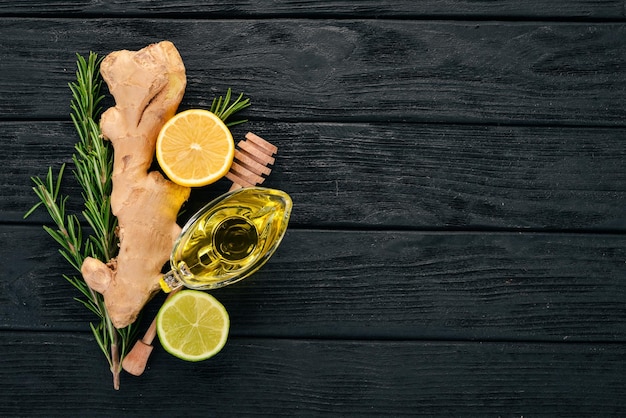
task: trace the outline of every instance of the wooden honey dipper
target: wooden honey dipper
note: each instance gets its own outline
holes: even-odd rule
[[[251,187],[264,183],[265,177],[271,173],[270,165],[274,164],[275,160],[274,156],[277,152],[277,147],[258,136],[250,132],[245,135],[246,139],[239,142],[235,151],[234,159],[229,172],[224,176],[233,182],[229,192],[244,187]],[[123,369],[132,375],[139,376],[145,371],[148,359],[153,349],[152,343],[157,334],[155,317],[143,337],[135,343],[132,349],[124,358],[122,362]],[[175,294],[181,288],[171,291],[166,300]]]
[[[274,156],[277,152],[277,147],[254,134],[250,132],[245,135],[246,139],[239,142],[235,151],[234,159],[229,172],[224,176],[233,182],[230,191],[245,187],[250,187],[264,183],[265,178],[262,175],[268,176],[272,170],[268,167],[274,164],[275,160]]]

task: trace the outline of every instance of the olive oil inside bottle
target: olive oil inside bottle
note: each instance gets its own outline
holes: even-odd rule
[[[220,287],[246,277],[258,269],[272,254],[280,242],[286,230],[292,203],[288,195],[282,191],[258,188],[251,188],[232,193],[220,201],[216,200],[195,215],[184,229],[172,253],[171,264],[177,278],[190,288],[207,289]]]
[[[233,217],[224,220],[217,227],[213,239],[213,244],[218,254],[226,260],[233,262],[242,260],[253,252],[258,242],[258,235],[255,226],[250,222],[245,219],[237,217]]]

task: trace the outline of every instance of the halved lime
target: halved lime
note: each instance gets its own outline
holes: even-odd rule
[[[182,290],[168,299],[161,308],[157,316],[157,333],[162,346],[171,354],[186,361],[199,361],[207,359],[218,353],[225,345],[228,335],[230,322],[228,314],[223,305],[212,296],[202,291],[192,290]]]

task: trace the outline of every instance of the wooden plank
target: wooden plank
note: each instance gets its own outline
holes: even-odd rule
[[[178,46],[188,69],[189,84],[183,107],[210,106],[209,100],[229,87],[248,93],[255,100],[254,117],[273,120],[388,121],[595,125],[624,126],[626,83],[626,25],[622,23],[476,22],[432,22],[397,20],[240,20],[38,19],[3,18],[0,27],[0,117],[4,119],[66,118],[69,95],[66,87],[74,71],[74,52],[86,53],[90,49],[105,55],[113,49],[137,49],[161,39],[170,39]]]
[[[493,17],[497,18],[508,17],[529,18],[533,17],[548,18],[556,17],[597,18],[624,18],[624,5],[622,0],[610,0],[592,2],[585,0],[557,0],[546,3],[538,0],[532,0],[523,2],[508,0],[495,2],[487,0],[472,1],[468,0],[425,0],[418,2],[407,0],[384,2],[378,0],[338,1],[258,0],[233,0],[226,3],[213,0],[177,1],[173,3],[164,1],[152,1],[147,6],[145,2],[134,0],[121,2],[117,1],[104,2],[92,0],[73,1],[61,0],[31,0],[4,4],[0,3],[0,15],[10,16],[33,15],[69,16],[94,15],[121,16],[158,16],[213,17],[286,16],[309,17],[321,16],[332,17],[353,16],[378,18],[383,17]]]
[[[232,130],[236,138],[243,138],[248,129],[261,134],[279,147],[276,163],[265,185],[285,190],[291,194],[296,204],[291,222],[298,225],[332,227],[342,226],[357,227],[476,229],[484,228],[607,231],[626,231],[626,174],[623,163],[626,158],[625,129],[545,128],[401,124],[384,125],[370,124],[296,123],[253,122]],[[56,172],[62,163],[69,162],[76,136],[70,123],[50,122],[1,122],[0,141],[4,146],[0,161],[0,221],[21,221],[22,216],[36,201],[30,180],[30,176],[43,176],[51,165]],[[187,206],[190,213],[227,189],[226,181],[216,185],[196,190]],[[70,207],[76,211],[80,205],[80,190],[72,184],[69,166],[64,190],[71,195]],[[48,222],[47,215],[41,210],[29,222],[36,223]]]
[[[4,416],[47,415],[52,411],[65,416],[111,416],[123,411],[124,416],[252,416],[261,413],[276,416],[330,415],[335,416],[620,416],[626,413],[623,357],[626,352],[624,345],[392,342],[249,339],[232,338],[216,357],[202,363],[187,363],[174,359],[157,346],[146,374],[138,378],[123,373],[120,392],[113,391],[105,361],[89,337],[79,334],[0,332],[0,414]]]
[[[626,235],[599,235],[440,233],[380,231],[376,232],[320,231],[292,229],[287,234],[277,253],[260,272],[238,284],[212,292],[230,311],[233,334],[237,335],[290,338],[461,339],[559,341],[626,341],[626,312],[623,306],[626,295],[624,264],[626,260]],[[85,330],[93,316],[71,298],[78,294],[60,275],[73,272],[56,252],[56,247],[39,228],[19,226],[1,226],[0,235],[3,245],[0,252],[0,329],[23,329]],[[149,307],[144,327],[164,298],[161,294]]]
[[[626,296],[624,265],[626,254],[623,236],[586,236],[518,234],[452,234],[442,233],[297,231],[289,233],[275,259],[247,285],[224,289],[216,294],[229,308],[233,307],[233,322],[249,324],[245,332],[257,335],[291,335],[332,337],[462,339],[623,341],[626,333],[626,318],[622,302]],[[265,323],[266,315],[271,315],[273,320]]]
[[[6,151],[0,154],[0,190],[0,212],[3,221],[20,221],[26,212],[37,202],[37,198],[32,189],[34,185],[30,178],[35,177],[45,178],[49,167],[53,169],[56,178],[59,170],[64,163],[68,165],[65,177],[68,181],[63,182],[63,193],[72,195],[68,207],[71,212],[76,212],[82,210],[80,196],[81,190],[74,180],[71,171],[73,169],[72,156],[74,152],[74,145],[79,139],[71,123],[49,123],[21,122],[19,123],[0,123],[0,141]],[[43,209],[32,217],[32,222],[47,223],[50,219]]]

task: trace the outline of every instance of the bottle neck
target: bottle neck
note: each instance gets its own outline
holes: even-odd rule
[[[178,289],[183,286],[183,282],[179,278],[175,271],[176,270],[171,270],[167,273],[161,277],[159,283],[162,289],[165,293],[169,293],[173,291]]]

